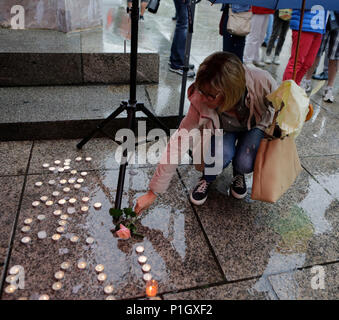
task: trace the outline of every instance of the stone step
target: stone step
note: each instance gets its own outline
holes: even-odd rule
[[[89,86],[21,87],[6,87],[0,88],[0,110],[2,115],[0,119],[0,141],[23,140],[52,139],[62,139],[81,138],[85,136],[102,121],[106,118],[120,106],[121,102],[129,99],[129,85],[92,85]],[[142,103],[163,122],[170,128],[175,128],[178,122],[177,105],[173,103],[173,108],[157,105],[158,98],[154,91],[154,86],[137,85],[137,103]],[[113,136],[118,129],[128,126],[125,120],[128,115],[124,112],[107,126],[105,131]],[[144,113],[137,112],[137,118],[146,120]],[[147,119],[147,125],[149,129],[157,127]]]

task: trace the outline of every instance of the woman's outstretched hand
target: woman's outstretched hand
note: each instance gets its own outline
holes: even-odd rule
[[[135,208],[134,209],[135,213],[136,213],[139,215],[145,210],[150,207],[155,200],[157,196],[150,190],[145,194],[141,196],[137,199]]]

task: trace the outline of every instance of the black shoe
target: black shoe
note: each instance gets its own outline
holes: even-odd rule
[[[206,201],[208,194],[209,188],[211,184],[212,183],[207,182],[205,179],[201,178],[193,190],[190,195],[190,200],[193,204],[197,205],[201,205]]]
[[[316,80],[328,80],[328,73],[326,72],[321,72],[321,73],[317,75],[313,75],[312,78]]]
[[[195,69],[195,65],[193,64],[189,64],[188,68],[191,70],[194,70]],[[171,66],[171,62],[169,61],[168,60],[168,65]]]
[[[140,20],[144,20],[144,16],[140,15]]]
[[[264,41],[261,45],[263,47],[267,47],[267,45]]]
[[[247,189],[244,175],[242,174],[235,174],[233,178],[231,188],[231,192],[232,196],[238,199],[242,199],[246,196],[247,192]]]
[[[177,16],[173,16],[172,19],[174,21],[178,20],[177,19]]]
[[[170,65],[169,70],[169,71],[177,73],[182,76],[183,74],[183,69],[179,68],[178,69],[174,68],[173,69]],[[190,69],[187,73],[187,77],[192,78],[196,77],[195,76],[195,72],[191,70]]]

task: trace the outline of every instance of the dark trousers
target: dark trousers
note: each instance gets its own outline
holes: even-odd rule
[[[228,10],[229,6],[227,5],[224,10],[223,14],[223,18],[221,28],[222,33],[223,37],[223,51],[227,51],[233,53],[238,56],[241,61],[243,61],[243,57],[245,42],[245,36],[239,36],[233,35],[227,32],[228,12]]]
[[[274,15],[273,30],[267,48],[266,55],[270,55],[272,51],[275,42],[278,37],[280,37],[279,38],[275,51],[275,56],[279,56],[283,46],[285,40],[286,34],[289,28],[290,22],[289,20],[283,20],[279,18],[279,10],[276,10]]]

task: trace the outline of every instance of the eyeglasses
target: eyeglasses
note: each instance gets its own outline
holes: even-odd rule
[[[213,95],[208,93],[203,92],[201,89],[197,89],[199,93],[199,94],[203,95],[210,101],[214,100],[219,96],[220,92],[217,93],[217,95]]]

